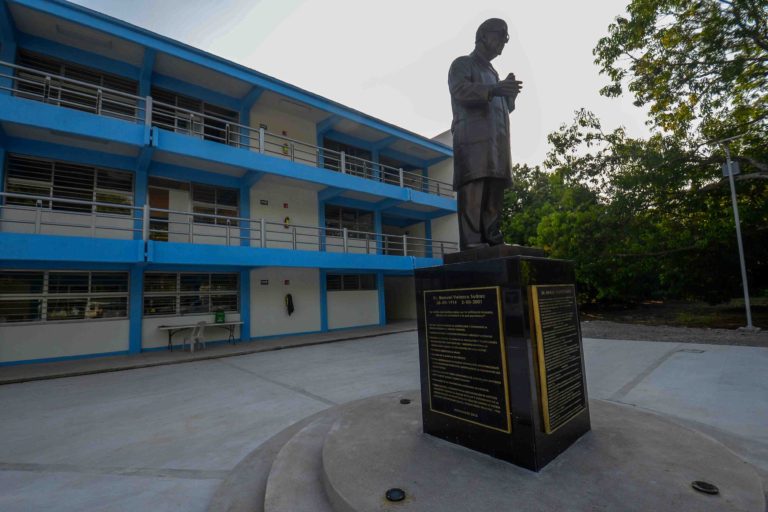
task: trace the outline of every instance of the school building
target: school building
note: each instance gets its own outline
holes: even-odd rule
[[[0,365],[135,353],[179,346],[195,324],[206,322],[204,337],[211,342],[252,342],[275,336],[368,326],[415,318],[414,268],[442,264],[442,255],[458,250],[456,203],[452,184],[452,151],[445,139],[426,138],[295,86],[173,40],[79,6],[61,0],[0,0]]]

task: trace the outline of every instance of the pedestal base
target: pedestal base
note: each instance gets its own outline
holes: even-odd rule
[[[416,285],[424,432],[536,471],[542,468],[590,429],[590,424],[579,322],[576,309],[573,267],[571,262],[537,257],[515,256],[486,260],[468,261],[416,270]],[[488,248],[503,251],[521,248]]]

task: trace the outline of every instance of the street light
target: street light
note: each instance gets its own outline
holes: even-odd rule
[[[741,137],[746,134],[736,136],[719,140],[713,142],[722,146],[726,154],[726,167],[727,175],[729,179],[738,245],[740,264],[745,305],[747,322],[747,326],[739,329],[747,331],[759,331],[760,329],[753,326],[752,321],[749,293],[743,246],[740,225],[740,221],[736,195],[733,164],[731,160],[729,147],[726,143]]]

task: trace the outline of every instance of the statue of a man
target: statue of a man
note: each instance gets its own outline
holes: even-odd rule
[[[511,184],[511,168],[509,114],[515,109],[515,100],[521,89],[522,83],[511,73],[502,81],[490,62],[500,54],[509,39],[507,25],[502,19],[492,18],[482,23],[476,32],[475,49],[470,55],[459,57],[451,64],[448,80],[453,113],[452,125],[454,156],[454,187],[457,191],[460,243],[461,250],[504,244],[500,228],[504,192]]]

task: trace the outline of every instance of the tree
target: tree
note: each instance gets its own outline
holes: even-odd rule
[[[594,51],[596,62],[612,82],[600,92],[607,96],[619,96],[627,88],[635,97],[636,106],[650,106],[650,121],[653,126],[683,138],[700,141],[717,139],[746,132],[765,134],[768,116],[768,0],[632,0],[627,8],[628,17],[619,17],[609,27],[609,35],[600,39]]]

